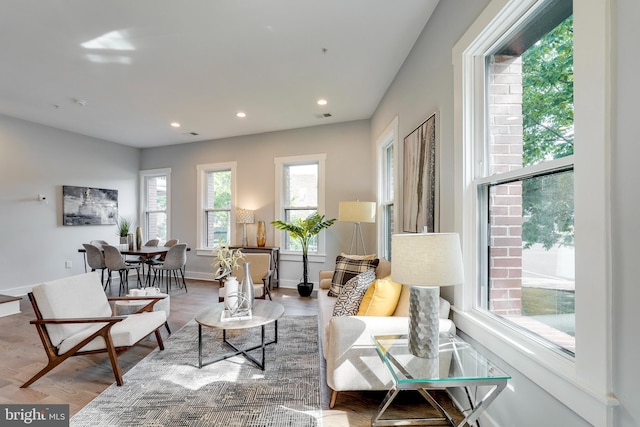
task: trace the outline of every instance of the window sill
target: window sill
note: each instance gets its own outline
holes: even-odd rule
[[[557,352],[513,330],[509,327],[493,319],[479,311],[464,312],[452,306],[454,324],[460,331],[479,343],[492,353],[494,357],[498,357],[593,425],[609,425],[614,407],[620,404],[616,398],[604,391],[592,390],[577,377],[574,359]]]
[[[293,261],[302,262],[302,253],[293,251],[281,251],[280,256],[280,261]],[[308,263],[324,263],[326,259],[326,254],[308,254]]]

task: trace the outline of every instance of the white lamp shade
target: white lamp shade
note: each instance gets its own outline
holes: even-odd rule
[[[237,217],[237,223],[244,224],[253,224],[254,222],[254,211],[246,209],[238,208],[236,213]]]
[[[375,218],[376,206],[375,202],[349,201],[341,201],[339,204],[339,208],[338,221],[362,223],[360,222],[371,223],[375,222]]]
[[[392,239],[392,281],[408,285],[433,286],[448,286],[461,284],[463,280],[463,267],[459,237],[458,233],[428,233],[424,234],[393,234]]]

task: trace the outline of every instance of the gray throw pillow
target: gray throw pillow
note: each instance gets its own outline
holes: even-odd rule
[[[360,305],[365,294],[369,287],[376,280],[375,270],[371,269],[358,275],[349,280],[342,288],[340,293],[334,306],[333,316],[344,316],[357,315]]]

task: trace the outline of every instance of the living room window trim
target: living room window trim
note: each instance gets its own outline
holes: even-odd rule
[[[167,238],[170,238],[171,234],[171,168],[158,168],[160,169],[139,170],[140,188],[140,208],[139,223],[144,233],[148,235],[148,229],[147,217],[148,205],[147,207],[148,196],[147,179],[155,177],[166,176],[166,220],[167,224],[166,233]],[[144,238],[148,239],[149,235]]]
[[[378,251],[377,253],[389,260],[391,255],[387,249],[391,245],[386,239],[385,207],[390,205],[394,207],[393,212],[393,225],[398,224],[398,209],[395,208],[395,201],[399,192],[399,181],[397,177],[398,171],[398,150],[399,120],[397,114],[381,134],[376,141],[377,153],[377,184],[378,192],[377,215],[378,239],[377,243]],[[393,147],[393,157],[391,161],[393,165],[393,181],[392,198],[387,198],[388,190],[387,185],[389,181],[387,166],[388,158],[388,148]],[[397,230],[391,230],[394,234]]]
[[[205,222],[205,215],[207,180],[207,176],[208,172],[224,171],[228,170],[231,171],[231,196],[230,219],[231,225],[229,238],[231,243],[235,241],[236,205],[236,178],[237,162],[227,162],[204,164],[196,165],[197,175],[197,206],[196,210],[197,214],[197,245],[196,254],[202,256],[215,256],[212,251],[213,247],[207,247],[205,243],[206,241],[205,235],[206,231]]]
[[[275,171],[275,219],[284,219],[284,170],[286,166],[310,164],[318,164],[318,199],[317,210],[320,214],[324,214],[325,210],[325,173],[326,153],[296,156],[274,157]],[[276,230],[274,234],[274,238],[275,246],[281,247],[280,258],[281,261],[287,261],[302,262],[300,251],[285,250],[284,245],[285,231]],[[309,251],[308,258],[308,262],[319,263],[324,263],[326,258],[325,243],[325,229],[318,234],[318,248],[317,252],[313,252]]]
[[[580,284],[580,297],[576,302],[576,359],[568,358],[519,333],[475,307],[480,274],[478,241],[479,222],[477,180],[484,165],[482,155],[484,137],[484,57],[497,42],[496,36],[504,34],[514,23],[538,4],[538,0],[493,0],[453,48],[454,77],[455,207],[455,228],[461,234],[466,281],[455,293],[453,318],[460,331],[480,343],[593,425],[611,426],[617,399],[612,395],[611,339],[611,265],[609,184],[610,98],[610,0],[582,0],[573,2],[574,31],[575,155],[575,189],[576,283]]]

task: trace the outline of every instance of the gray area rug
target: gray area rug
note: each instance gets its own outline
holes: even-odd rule
[[[320,373],[316,316],[284,316],[278,322],[278,343],[267,346],[265,371],[261,370],[240,355],[198,369],[198,326],[193,320],[165,341],[165,351],[156,349],[125,374],[123,387],[112,385],[71,418],[71,426],[220,426],[228,427],[245,426],[321,426],[320,389]],[[222,342],[222,331],[203,327],[203,362],[234,352]],[[242,331],[227,331],[227,338],[234,343],[244,343],[247,347],[260,343],[260,327]],[[267,342],[273,339],[274,329],[273,324],[265,326]],[[261,356],[259,349],[249,353],[259,360]]]

